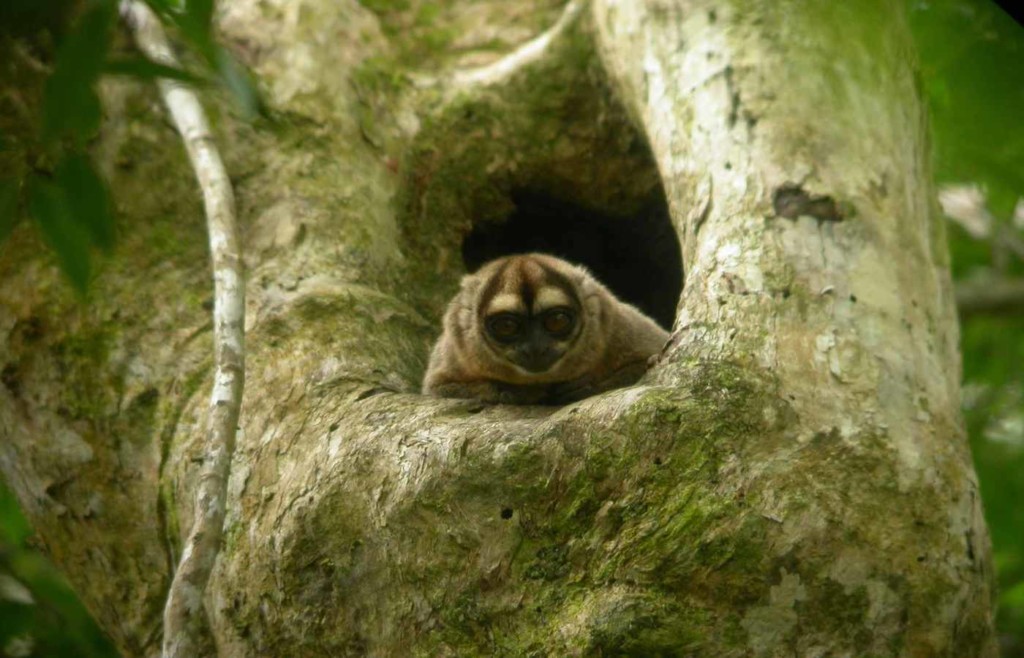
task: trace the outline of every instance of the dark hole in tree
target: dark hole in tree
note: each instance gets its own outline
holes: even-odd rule
[[[637,205],[638,211],[628,214],[615,214],[558,198],[547,193],[526,189],[514,190],[510,195],[515,208],[503,223],[480,223],[468,234],[463,242],[462,255],[468,271],[473,272],[486,262],[502,256],[536,251],[554,255],[584,266],[621,299],[635,305],[667,329],[671,327],[683,283],[681,251],[669,215],[667,203],[659,187],[656,193]]]

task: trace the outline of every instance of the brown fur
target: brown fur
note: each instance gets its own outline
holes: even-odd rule
[[[562,403],[583,398],[605,390],[632,384],[646,371],[648,359],[662,349],[669,334],[636,308],[619,300],[583,268],[552,256],[535,253],[505,257],[486,264],[478,271],[463,278],[460,290],[450,303],[445,314],[443,332],[433,349],[423,385],[424,394],[518,404]],[[519,308],[526,307],[545,288],[563,291],[578,304],[578,325],[566,351],[548,370],[539,373],[529,372],[509,361],[484,337],[484,316],[494,301],[521,302]]]

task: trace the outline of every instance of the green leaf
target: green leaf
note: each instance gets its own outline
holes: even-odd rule
[[[204,22],[200,11],[194,14],[186,8],[185,12],[175,11],[164,15],[173,22],[192,47],[196,49],[211,68],[215,68],[217,52],[217,47],[212,35],[210,22]]]
[[[1024,608],[1024,582],[1020,582],[1000,593],[1000,604],[1006,606],[1016,608]]]
[[[83,14],[75,28],[65,39],[58,49],[54,71],[46,83],[43,111],[43,135],[52,140],[68,135],[82,140],[92,135],[98,130],[102,109],[93,86],[102,71],[110,42],[111,28],[115,14],[112,3],[101,3],[93,6]]]
[[[0,242],[3,242],[10,234],[15,224],[17,217],[17,206],[19,185],[18,181],[9,179],[0,179]]]
[[[240,63],[226,50],[217,46],[217,70],[223,82],[228,89],[245,118],[251,120],[261,114],[263,109],[263,103],[245,67]]]
[[[6,647],[10,638],[21,635],[29,635],[36,641],[31,656],[75,656],[79,658],[118,658],[118,654],[79,602],[70,587],[52,564],[27,546],[33,533],[31,527],[21,512],[14,494],[0,482],[0,572],[16,579],[29,589],[36,602],[33,606],[20,605],[0,598],[0,647]],[[0,648],[0,655],[8,655]]]
[[[264,106],[250,75],[245,67],[214,40],[211,25],[214,8],[214,0],[187,0],[184,4],[184,11],[171,0],[145,0],[161,16],[163,20],[176,26],[180,33],[211,70],[215,72],[232,97],[244,118],[251,120],[263,113]]]
[[[143,79],[155,79],[162,78],[175,80],[195,85],[204,85],[208,81],[201,77],[184,70],[157,63],[141,57],[132,57],[130,58],[121,58],[106,62],[104,72],[108,74],[130,76]]]
[[[56,181],[62,192],[74,222],[85,231],[93,245],[108,253],[113,249],[115,242],[115,225],[107,188],[87,157],[80,154],[73,154],[68,156],[57,166]]]
[[[38,179],[31,184],[29,206],[30,214],[38,224],[44,240],[56,254],[60,267],[76,291],[81,295],[85,294],[91,273],[88,235],[76,223],[69,209],[69,205],[61,189],[52,183]]]
[[[214,0],[187,0],[186,7],[186,11],[194,22],[198,25],[209,35],[211,26],[214,7]]]
[[[21,514],[17,501],[12,491],[0,482],[0,545],[7,544],[17,545],[26,541],[32,534],[31,527]]]
[[[990,208],[998,217],[1006,218],[1024,189],[1024,133],[1020,129],[1020,109],[1024,103],[1024,69],[1019,65],[1024,58],[1024,30],[994,3],[987,0],[930,0],[910,3],[910,22],[919,51],[935,142],[936,177],[941,181],[968,181],[982,185],[989,193]]]
[[[171,0],[145,0],[146,4],[155,12],[160,16],[166,16],[175,10],[176,3]]]

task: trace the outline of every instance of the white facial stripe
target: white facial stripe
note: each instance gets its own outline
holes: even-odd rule
[[[520,296],[508,293],[495,295],[487,306],[488,313],[509,312],[514,312],[523,313],[525,310],[522,300]]]
[[[560,306],[572,306],[571,301],[567,294],[560,288],[551,286],[547,286],[540,289],[535,297],[532,310],[536,314],[544,311],[548,309]]]

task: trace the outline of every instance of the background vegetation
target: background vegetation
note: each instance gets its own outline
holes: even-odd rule
[[[11,133],[0,117],[0,241],[21,221],[38,231],[73,286],[85,297],[94,259],[116,248],[116,223],[107,191],[88,158],[88,145],[99,126],[100,109],[94,83],[101,75],[172,76],[231,93],[243,115],[259,112],[258,99],[239,64],[210,37],[211,0],[190,0],[182,11],[173,0],[148,0],[190,50],[190,71],[172,71],[143,62],[119,41],[114,0],[3,0],[0,4],[0,40],[27,39],[52,71],[41,93],[43,109],[35,134]],[[971,204],[949,228],[954,275],[958,284],[1024,279],[1024,65],[1024,30],[989,0],[905,0],[920,54],[922,87],[930,106],[937,182],[975,185]],[[1024,658],[1024,367],[1024,299],[981,313],[963,313],[964,409],[994,548],[999,590],[998,624],[1005,658]],[[11,493],[0,484],[0,656],[117,656],[58,573],[34,546],[32,534]]]
[[[1024,29],[989,0],[932,0],[910,2],[910,17],[920,55],[924,86],[930,108],[937,182],[976,184],[988,202],[974,222],[952,222],[949,230],[954,279],[959,285],[1024,280],[1024,75]],[[1024,657],[1024,415],[1024,301],[1023,297],[996,312],[961,315],[961,345],[964,369],[964,411],[992,541],[999,588],[998,626],[1004,658]]]

